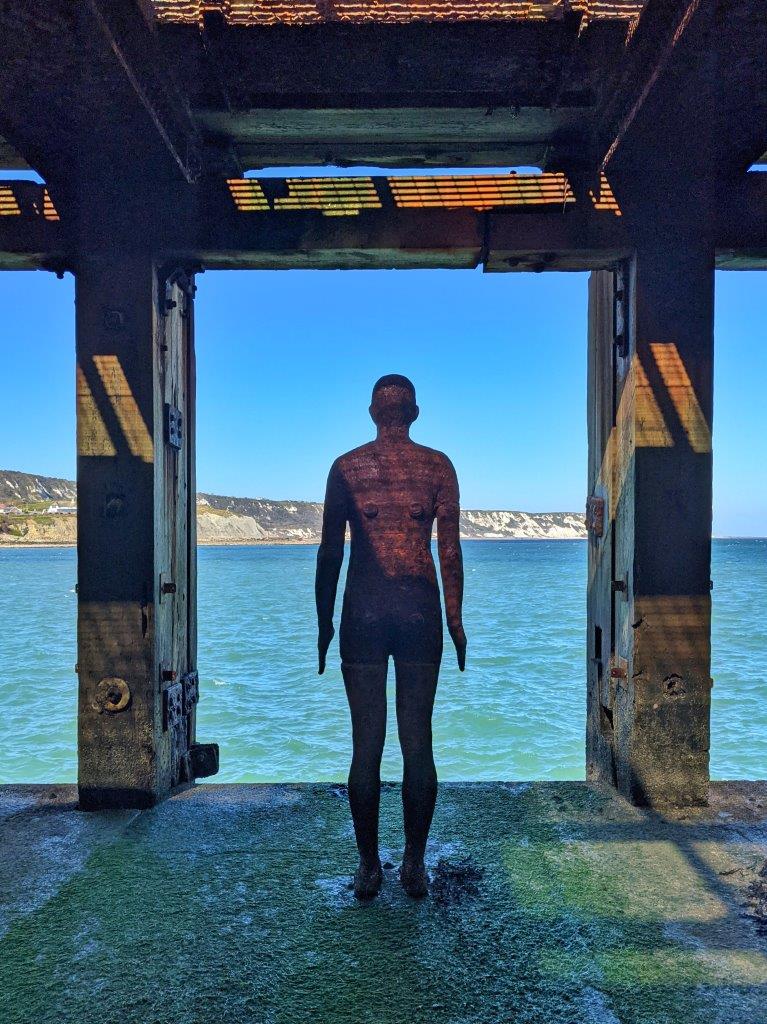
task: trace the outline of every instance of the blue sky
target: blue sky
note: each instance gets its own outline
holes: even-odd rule
[[[408,374],[416,384],[421,415],[412,432],[417,441],[445,450],[456,463],[465,507],[542,511],[579,510],[584,506],[586,465],[586,274],[488,275],[471,271],[208,272],[199,278],[197,313],[199,419],[198,483],[201,490],[233,495],[321,500],[327,469],[335,456],[367,440],[374,430],[367,413],[370,387],[378,376],[391,372]],[[0,273],[2,375],[0,379],[0,467],[70,477],[75,473],[73,280],[39,272]],[[718,273],[717,288],[714,449],[715,453],[715,532],[721,535],[767,535],[767,315],[767,274]]]

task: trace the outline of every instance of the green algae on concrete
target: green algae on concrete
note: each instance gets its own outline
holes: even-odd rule
[[[69,787],[0,789],[0,854],[4,868],[0,974],[0,1022],[167,1024],[337,1022],[360,1024],[496,1024],[509,1021],[539,1024],[764,1024],[767,989],[767,939],[747,896],[767,858],[767,784],[718,784],[710,808],[664,818],[631,807],[613,794],[578,783],[444,785],[441,790],[428,861],[469,859],[484,872],[475,894],[448,904],[408,901],[390,869],[381,897],[368,907],[356,904],[348,887],[355,849],[343,788],[326,785],[268,786],[199,786],[150,811],[125,815],[85,815],[75,810]],[[398,787],[386,786],[382,802],[383,858],[397,864],[402,844]]]

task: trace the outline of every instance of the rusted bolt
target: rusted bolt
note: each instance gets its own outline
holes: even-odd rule
[[[126,324],[126,316],[123,310],[111,308],[103,310],[103,323],[105,328],[109,330],[121,330],[125,328]]]
[[[175,681],[177,674],[175,670],[167,669],[162,669],[161,675],[162,681],[166,681],[171,682]]]
[[[126,709],[129,705],[131,698],[130,690],[125,680],[115,677],[105,677],[98,682],[92,707],[100,713],[116,714]]]
[[[125,509],[126,499],[124,494],[110,493],[106,495],[104,502],[104,514],[106,518],[115,518],[119,517],[123,514]]]
[[[627,678],[627,671],[626,667],[619,665],[612,665],[610,672],[610,677],[616,679],[623,679]]]

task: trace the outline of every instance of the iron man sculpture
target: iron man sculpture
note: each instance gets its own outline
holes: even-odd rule
[[[429,881],[423,858],[437,795],[437,779],[433,756],[431,720],[443,645],[440,596],[430,542],[435,518],[447,623],[461,671],[465,669],[466,639],[462,623],[463,569],[459,532],[459,490],[454,466],[444,454],[415,443],[408,434],[419,413],[414,386],[405,376],[388,375],[375,382],[369,411],[378,431],[375,440],[339,457],[332,465],[328,479],[316,578],[319,674],[324,672],[329,645],[334,635],[333,615],[347,522],[350,528],[351,548],[340,627],[342,671],[352,719],[353,754],[347,787],[360,860],[353,882],[356,897],[369,900],[379,892],[383,878],[378,846],[380,767],[386,728],[386,681],[389,655],[394,657],[398,732],[404,763],[402,794],[406,843],[399,877],[406,892],[413,897],[426,896]]]

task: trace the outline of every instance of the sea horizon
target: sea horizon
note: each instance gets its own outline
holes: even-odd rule
[[[580,539],[514,542],[465,540],[465,623],[469,640],[467,671],[459,674],[447,635],[434,720],[435,750],[441,779],[459,781],[584,779],[585,775],[585,662],[587,547]],[[336,639],[331,646],[327,674],[317,677],[314,596],[315,544],[256,543],[199,547],[199,668],[201,691],[197,725],[198,739],[221,745],[220,782],[345,781],[350,749],[349,725]],[[0,593],[0,609],[6,628],[0,640],[4,671],[0,681],[0,731],[4,752],[0,783],[65,783],[76,779],[76,551],[72,546],[14,545],[0,548],[4,587]],[[758,655],[767,645],[767,538],[718,538],[713,541],[712,712],[712,778],[767,778],[767,670]],[[383,769],[385,778],[398,779],[402,767],[393,716],[390,720]],[[342,577],[336,613],[336,629],[340,612]]]
[[[319,540],[263,539],[240,541],[198,541],[197,548],[212,548],[287,547],[319,547]],[[481,544],[492,543],[504,544],[511,543],[558,543],[562,542],[587,543],[589,537],[487,537],[461,537],[461,544],[477,543]],[[41,542],[16,542],[0,539],[0,548],[13,549],[76,549],[77,543]],[[721,541],[767,541],[767,535],[729,535],[712,535],[712,542]],[[347,537],[344,546],[349,547],[349,541]]]

